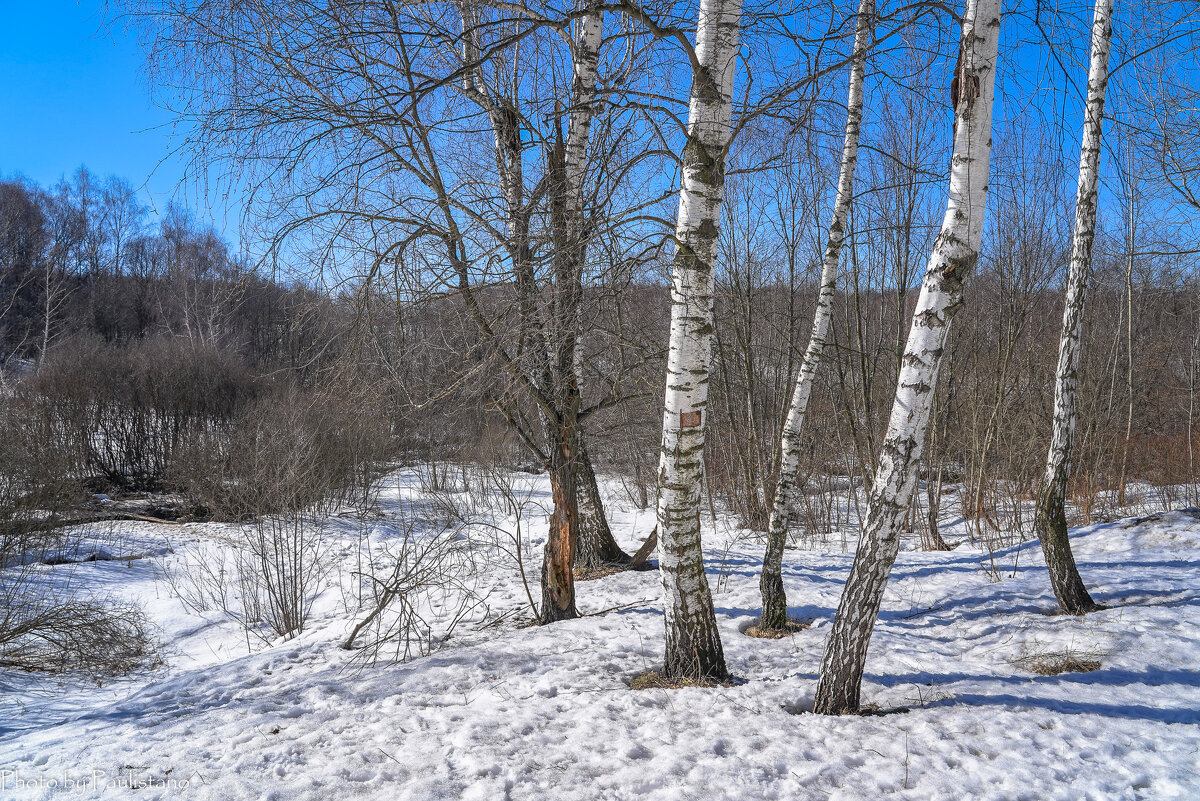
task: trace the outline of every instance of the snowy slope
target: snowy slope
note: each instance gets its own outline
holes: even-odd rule
[[[221,526],[160,527],[131,523],[129,539],[147,559],[69,565],[73,579],[140,600],[161,627],[166,665],[97,689],[0,673],[0,798],[131,798],[130,781],[140,799],[859,799],[1200,799],[1200,513],[1172,512],[1150,519],[1091,526],[1074,532],[1080,568],[1096,599],[1112,608],[1080,619],[1058,617],[1035,542],[994,554],[1001,581],[990,578],[991,557],[963,546],[951,553],[901,552],[870,653],[863,699],[889,714],[829,719],[801,711],[811,702],[820,655],[851,556],[790,550],[784,562],[792,613],[813,626],[783,640],[750,639],[740,633],[757,614],[760,546],[724,525],[705,529],[709,566],[728,662],[745,683],[731,688],[632,691],[624,682],[655,663],[663,644],[657,572],[625,573],[578,585],[582,612],[629,607],[543,628],[464,627],[437,652],[406,664],[362,667],[337,646],[349,623],[335,602],[322,603],[315,625],[292,642],[257,644],[219,614],[191,614],[169,591],[158,568],[223,535]],[[1061,652],[1100,661],[1100,670],[1043,677],[1031,672],[1028,658]],[[493,613],[521,605],[524,594],[511,570],[497,570],[488,602]],[[649,528],[649,515],[612,504],[616,534],[631,549]],[[401,474],[392,500],[418,492]],[[541,534],[542,517],[525,523]],[[155,536],[172,551],[150,547]]]

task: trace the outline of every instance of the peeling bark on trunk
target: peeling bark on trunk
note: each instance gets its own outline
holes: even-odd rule
[[[732,97],[740,28],[741,0],[701,0],[698,21],[687,139],[684,155],[671,292],[672,304],[657,509],[661,577],[663,582],[666,641],[663,675],[670,677],[722,679],[727,672],[703,560],[700,533],[700,510],[705,426],[708,412],[708,385],[712,347],[714,271],[728,142],[731,134]]]
[[[824,255],[819,294],[810,339],[796,379],[780,442],[778,477],[770,514],[766,549],[760,583],[762,599],[761,628],[784,628],[787,622],[787,600],[782,578],[782,559],[786,541],[788,517],[795,503],[801,450],[800,435],[815,379],[825,348],[830,326],[837,282],[839,262],[850,210],[863,108],[863,90],[866,58],[875,6],[874,0],[860,0],[848,92],[846,128],[836,197]]]
[[[544,624],[577,617],[572,567],[577,546],[578,512],[576,501],[576,476],[578,469],[578,438],[568,425],[559,429],[557,441],[551,443],[551,463],[549,469],[553,506],[549,522],[549,533],[545,544],[541,580],[542,595],[539,622]]]
[[[616,542],[607,521],[593,466],[585,448],[581,446],[576,490],[579,521],[579,544],[575,557],[575,567],[577,571],[590,571],[613,565],[628,565],[632,559]]]
[[[903,358],[888,429],[869,495],[869,506],[852,569],[842,595],[824,655],[813,711],[826,714],[852,713],[858,711],[861,683],[870,639],[890,573],[899,548],[899,534],[912,500],[921,453],[930,419],[938,373],[951,320],[962,304],[964,283],[976,263],[982,238],[991,146],[991,122],[1000,22],[1000,0],[968,0],[962,23],[960,65],[950,87],[955,111],[955,137],[947,210],[927,266]]]
[[[471,312],[510,372],[539,408],[546,444],[544,453],[534,442],[535,435],[510,415],[509,420],[544,463],[551,479],[553,506],[543,563],[541,623],[576,617],[573,572],[580,543],[581,505],[596,534],[587,538],[589,550],[619,551],[605,523],[593,474],[580,474],[582,461],[580,331],[584,268],[590,231],[583,197],[591,125],[598,108],[598,68],[604,16],[598,0],[585,0],[584,13],[574,21],[571,56],[573,73],[563,135],[561,105],[554,121],[554,134],[546,148],[546,195],[553,246],[550,252],[552,282],[546,282],[536,273],[529,229],[532,198],[527,196],[523,168],[527,150],[519,101],[505,89],[488,87],[475,34],[482,24],[476,4],[463,0],[459,4],[463,29],[463,94],[486,112],[492,127],[497,174],[506,209],[506,243],[517,294],[520,332],[517,358],[510,356],[491,334],[488,323],[476,304]],[[468,272],[460,269],[460,288],[467,290]],[[452,213],[445,211],[452,228]]]
[[[1095,232],[1103,117],[1112,31],[1113,0],[1096,0],[1091,39],[1091,52],[1084,128],[1081,148],[1074,232],[1057,367],[1052,437],[1035,516],[1035,529],[1045,557],[1052,587],[1062,614],[1081,615],[1100,608],[1089,595],[1078,572],[1069,541],[1065,511],[1065,505],[1077,412],[1078,372],[1081,354],[1081,335]]]

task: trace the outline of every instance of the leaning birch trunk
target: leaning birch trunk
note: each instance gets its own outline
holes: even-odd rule
[[[1088,593],[1078,572],[1069,541],[1065,513],[1065,499],[1070,470],[1070,460],[1076,422],[1078,374],[1081,352],[1081,334],[1093,248],[1098,197],[1098,180],[1103,118],[1112,32],[1113,0],[1096,0],[1091,37],[1091,52],[1084,126],[1081,149],[1074,230],[1056,376],[1052,438],[1035,516],[1035,529],[1045,556],[1052,586],[1061,614],[1081,615],[1099,608]]]
[[[865,64],[875,6],[874,0],[860,0],[848,92],[846,128],[836,196],[824,255],[819,294],[809,342],[796,379],[780,442],[778,477],[770,515],[766,549],[760,583],[762,602],[761,629],[784,629],[787,624],[787,600],[782,578],[782,559],[786,538],[788,517],[795,500],[801,451],[800,435],[816,374],[824,352],[830,327],[840,257],[851,204],[863,107]]]
[[[741,11],[741,0],[700,0],[686,147],[684,153],[671,292],[672,304],[660,464],[657,513],[666,634],[664,677],[724,678],[727,673],[708,582],[704,571],[700,532],[700,506],[710,358],[712,349],[714,272],[725,172],[726,152],[731,132],[732,100]]]
[[[869,642],[899,545],[899,535],[913,496],[923,444],[928,427],[938,373],[951,320],[962,304],[964,283],[977,262],[982,237],[991,149],[991,122],[1000,22],[1000,0],[969,0],[963,17],[959,64],[950,89],[955,112],[955,134],[947,210],[929,259],[902,361],[893,408],[869,496],[868,511],[849,578],[845,586],[827,644],[815,697],[814,711],[831,715],[858,711],[861,683]]]

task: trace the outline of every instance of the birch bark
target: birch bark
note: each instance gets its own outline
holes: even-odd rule
[[[865,65],[875,7],[875,0],[860,0],[848,90],[846,127],[836,196],[824,254],[818,299],[809,342],[796,378],[780,442],[778,477],[770,514],[766,549],[760,583],[762,599],[761,627],[765,629],[783,629],[787,623],[787,600],[782,578],[782,558],[786,540],[788,517],[795,500],[801,449],[800,435],[816,374],[824,352],[829,331],[836,288],[839,262],[851,205],[863,108]]]
[[[657,508],[661,576],[663,585],[666,640],[663,674],[668,677],[723,678],[727,673],[708,582],[704,571],[700,531],[700,505],[710,360],[712,347],[714,270],[728,145],[731,132],[732,96],[740,34],[741,0],[700,0],[692,85],[677,224],[671,295],[672,303]]]
[[[824,657],[814,703],[816,713],[839,714],[857,712],[867,651],[886,585],[899,547],[899,535],[915,489],[920,458],[929,423],[937,378],[951,321],[962,304],[964,283],[977,262],[982,237],[991,150],[991,124],[1001,11],[1001,0],[967,0],[962,25],[959,67],[950,88],[955,110],[955,134],[947,210],[929,259],[904,353],[888,428],[869,496],[868,510],[850,575],[842,594]]]
[[[1069,541],[1065,513],[1065,502],[1077,413],[1078,372],[1081,354],[1081,335],[1095,232],[1103,118],[1112,32],[1113,0],[1096,0],[1091,37],[1091,49],[1084,126],[1081,148],[1074,231],[1057,366],[1052,437],[1035,517],[1035,528],[1046,560],[1051,582],[1061,613],[1080,615],[1100,608],[1089,595],[1078,572]]]
[[[585,444],[581,443],[579,466],[576,477],[580,543],[575,556],[575,570],[585,576],[591,571],[618,565],[625,566],[631,563],[632,557],[617,544],[607,521],[594,469]]]
[[[592,122],[598,108],[599,95],[598,86],[599,57],[603,28],[603,13],[597,0],[586,0],[587,13],[576,22],[573,57],[573,74],[567,135],[564,149],[565,207],[569,232],[566,246],[572,249],[574,284],[582,286],[587,247],[585,188],[586,164]],[[586,573],[611,564],[627,564],[631,558],[617,544],[608,525],[594,471],[581,438],[576,480],[579,543],[575,555],[575,568]],[[575,366],[575,388],[578,392],[582,384],[582,322],[577,312],[574,326]]]

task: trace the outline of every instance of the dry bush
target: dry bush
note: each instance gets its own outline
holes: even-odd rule
[[[359,657],[370,663],[383,658],[403,662],[429,653],[440,643],[448,640],[465,617],[483,602],[476,591],[473,580],[477,573],[474,551],[458,525],[448,519],[425,520],[400,515],[381,528],[391,534],[376,546],[368,548],[366,568],[355,573],[358,580],[358,608],[367,612],[353,627],[342,647],[359,650]]]
[[[316,597],[325,586],[330,567],[322,519],[291,513],[263,518],[248,531],[239,559],[237,575],[242,603],[248,622],[264,622],[277,635],[290,638],[303,631]]]
[[[536,557],[527,535],[527,519],[531,511],[546,513],[544,507],[533,499],[534,489],[530,482],[521,487],[514,472],[498,465],[476,468],[474,480],[466,482],[471,490],[458,493],[449,490],[432,494],[443,515],[454,522],[474,546],[486,553],[489,564],[507,568],[519,577],[532,613],[536,619],[539,611],[530,582],[536,579],[536,572],[531,576],[531,564],[536,566]]]
[[[173,594],[193,613],[201,614],[213,611],[220,611],[233,618],[242,619],[241,610],[234,593],[238,572],[237,551],[229,544],[213,541],[205,541],[200,547],[177,552],[171,562],[159,571],[159,578],[167,584]]]
[[[19,387],[21,394],[39,405],[56,435],[64,439],[80,469],[101,475],[114,486],[124,489],[160,490],[186,443],[223,434],[237,411],[262,393],[263,382],[253,377],[244,363],[230,352],[177,337],[159,337],[123,346],[82,338],[72,339],[53,349],[37,373]]]
[[[303,631],[315,599],[326,586],[332,562],[328,557],[328,517],[347,508],[361,516],[374,505],[374,483],[391,451],[390,428],[369,401],[282,384],[240,412],[222,444],[207,443],[191,452],[176,477],[194,503],[206,506],[222,516],[249,521],[228,564],[200,560],[178,564],[169,580],[182,600],[197,610],[216,606],[256,633],[264,623],[275,635],[290,637]]]
[[[50,591],[38,586],[24,569],[9,569],[0,579],[0,666],[22,670],[53,673],[82,672],[94,677],[123,674],[153,660],[154,653],[146,619],[140,608],[126,602],[82,597],[66,590]]]
[[[152,658],[152,649],[145,619],[139,607],[123,602],[85,597],[68,588],[48,589],[39,582],[30,561],[46,559],[51,552],[65,546],[65,518],[84,498],[78,478],[79,464],[67,438],[39,404],[23,396],[0,398],[0,527],[0,667],[42,672],[81,672],[95,677],[125,673]]]
[[[181,551],[161,573],[161,577],[176,597],[191,611],[197,614],[219,612],[242,627],[247,634],[268,642],[274,636],[291,638],[304,630],[316,598],[329,584],[328,580],[333,564],[327,544],[324,520],[295,515],[267,516],[244,528],[240,535],[225,542],[212,542],[194,551]]]
[[[0,567],[43,553],[57,543],[59,536],[53,524],[65,510],[79,503],[83,496],[79,484],[74,478],[76,465],[63,438],[57,435],[49,421],[36,406],[22,398],[0,398],[0,500]]]
[[[284,383],[245,407],[219,437],[201,436],[192,441],[171,478],[192,503],[209,509],[220,517],[245,520],[265,515],[292,512],[332,512],[345,505],[361,510],[371,503],[371,488],[393,451],[390,425],[370,399],[341,396],[333,388],[306,390]]]

